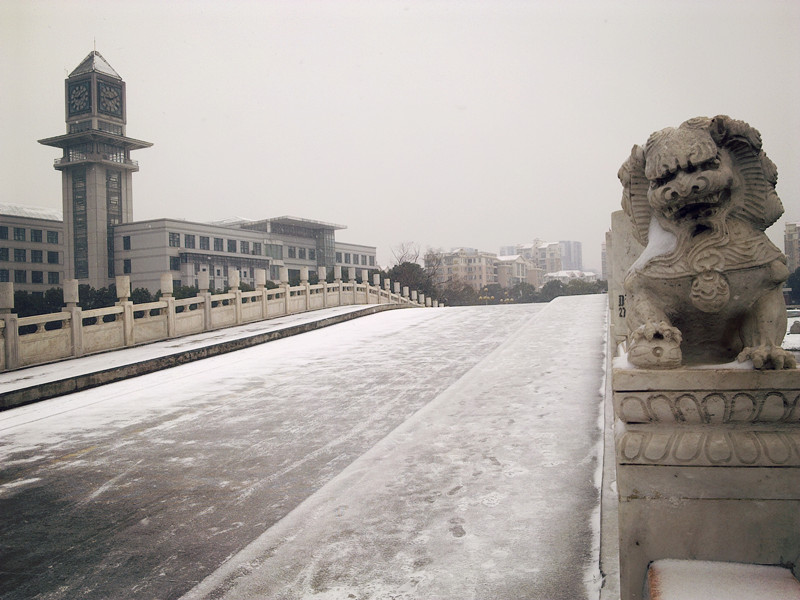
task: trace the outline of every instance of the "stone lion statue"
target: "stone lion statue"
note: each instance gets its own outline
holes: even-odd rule
[[[761,149],[760,133],[746,123],[722,115],[713,118],[699,117],[652,134],[643,148],[637,145],[618,173],[624,189],[622,204],[633,225],[636,238],[646,247],[626,276],[624,284],[628,297],[628,361],[641,368],[669,369],[684,364],[721,363],[751,360],[756,369],[784,369],[797,367],[793,355],[780,347],[788,325],[782,287],[789,274],[785,257],[763,232],[783,214],[783,207],[776,192],[777,168]]]

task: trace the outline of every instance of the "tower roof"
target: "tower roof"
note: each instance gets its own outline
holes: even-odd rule
[[[99,73],[121,80],[121,77],[102,56],[102,55],[94,49],[80,64],[77,68],[70,73],[69,77],[89,73],[93,71]]]

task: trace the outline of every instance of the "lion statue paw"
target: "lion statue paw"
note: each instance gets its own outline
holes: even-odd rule
[[[647,322],[633,332],[628,353],[628,360],[637,367],[651,369],[671,369],[680,366],[682,357],[680,347],[682,339],[681,332],[664,321],[658,323]]]
[[[746,347],[738,356],[737,359],[740,363],[748,360],[752,360],[754,368],[762,370],[770,370],[793,369],[797,367],[797,363],[795,357],[789,352],[780,347],[771,346]]]

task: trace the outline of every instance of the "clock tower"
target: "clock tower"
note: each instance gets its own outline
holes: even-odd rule
[[[62,157],[55,160],[54,168],[62,172],[63,215],[65,234],[65,278],[78,280],[95,288],[105,287],[114,282],[114,225],[132,221],[132,173],[138,171],[138,163],[130,158],[131,150],[150,147],[152,143],[126,137],[126,96],[125,83],[98,51],[92,51],[65,80],[65,113],[67,134],[40,140],[41,144],[62,148]]]

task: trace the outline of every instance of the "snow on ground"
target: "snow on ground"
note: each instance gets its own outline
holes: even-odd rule
[[[234,327],[230,327],[128,348],[30,367],[0,374],[0,393],[8,392],[22,386],[38,385],[100,370],[110,369],[176,353],[266,333],[334,316],[363,310],[366,305],[336,307],[290,315]]]
[[[601,412],[606,296],[560,298],[550,304],[393,311],[0,413],[0,504],[12,506],[15,498],[52,496],[56,506],[71,506],[70,512],[50,514],[34,533],[20,525],[18,552],[26,552],[25,536],[58,526],[65,549],[36,549],[51,579],[62,578],[56,598],[100,598],[109,588],[130,598],[174,597],[188,591],[198,575],[207,578],[186,598],[348,598],[367,600],[536,597],[554,600],[598,597],[599,467],[602,450]],[[70,520],[99,527],[89,546],[69,540]],[[294,503],[289,490],[299,486],[310,493]],[[237,546],[236,532],[255,532]],[[114,358],[108,354],[84,359],[103,362]],[[196,562],[175,566],[187,554]],[[96,523],[95,511],[110,523]]]
[[[601,456],[602,433],[600,428],[606,296],[559,298],[519,328],[516,334],[446,390],[183,598],[187,600],[204,598],[361,599],[544,598],[555,599],[598,598],[600,584],[596,541],[599,531],[597,467]]]

